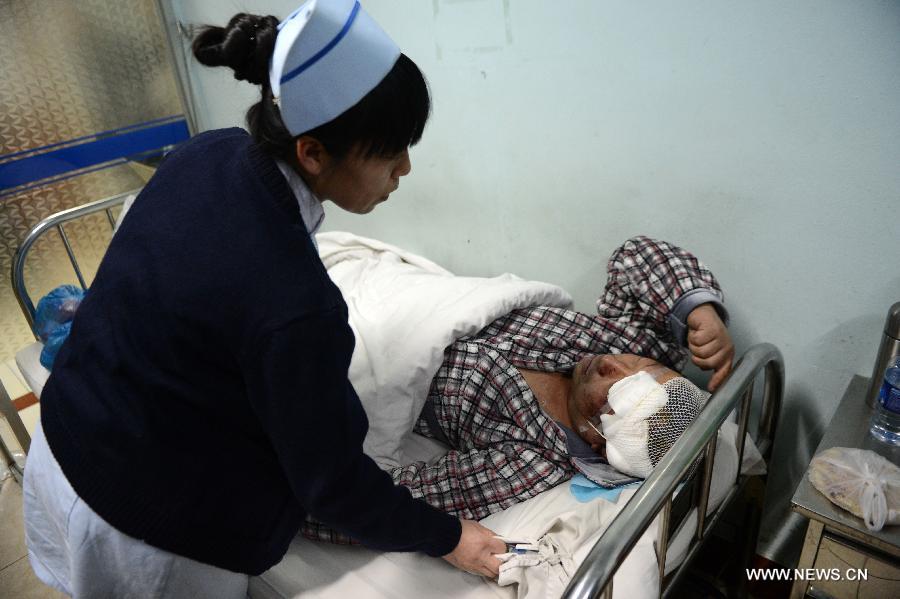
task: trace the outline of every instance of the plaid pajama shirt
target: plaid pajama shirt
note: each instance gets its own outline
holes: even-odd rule
[[[690,253],[673,245],[645,237],[631,238],[616,250],[608,262],[608,281],[602,297],[597,301],[597,316],[559,308],[537,307],[516,310],[496,320],[474,336],[460,338],[446,349],[442,365],[434,377],[428,396],[441,432],[431,431],[423,416],[414,429],[422,435],[447,439],[453,449],[433,463],[417,462],[390,471],[395,483],[408,487],[413,496],[456,516],[476,520],[533,496],[571,478],[577,471],[569,456],[565,434],[543,410],[518,369],[558,372],[570,371],[580,359],[589,354],[628,353],[649,357],[678,370],[683,366],[688,353],[673,333],[670,320],[679,300],[702,289],[721,301],[721,290],[713,274]],[[303,529],[304,536],[335,542],[349,542],[345,536],[309,518]]]

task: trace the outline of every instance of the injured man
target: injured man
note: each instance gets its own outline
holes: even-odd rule
[[[579,472],[600,485],[612,487],[646,477],[702,409],[708,394],[679,374],[689,357],[701,369],[714,371],[707,386],[712,392],[730,372],[734,353],[720,286],[711,272],[694,255],[672,244],[638,236],[620,246],[608,261],[608,280],[594,315],[561,308],[541,306],[516,309],[490,323],[477,334],[460,338],[446,348],[440,368],[432,380],[427,400],[414,431],[442,442],[451,449],[436,461],[407,464],[390,469],[394,481],[441,510],[474,521],[532,497],[567,480]],[[334,542],[349,542],[347,538],[320,523],[308,521],[302,530],[307,537]]]

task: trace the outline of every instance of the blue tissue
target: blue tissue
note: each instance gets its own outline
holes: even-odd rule
[[[637,486],[643,481],[637,481],[612,488],[603,487],[590,480],[582,474],[577,474],[571,479],[570,490],[577,501],[584,503],[599,498],[615,503],[622,491],[628,488]]]

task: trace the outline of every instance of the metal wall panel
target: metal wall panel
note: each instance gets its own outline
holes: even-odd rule
[[[154,0],[0,0],[0,129],[0,157],[36,149],[111,130],[183,113],[170,60],[170,52]],[[69,178],[0,198],[0,272],[9,273],[15,249],[32,226],[53,212],[137,188],[147,180],[149,170],[141,164],[124,164]],[[35,301],[56,285],[76,282],[60,241],[52,235],[36,247],[26,267],[26,281]],[[8,274],[0,277],[0,360],[7,359],[34,339],[13,295]],[[66,229],[89,281],[110,238],[109,223],[97,218]]]

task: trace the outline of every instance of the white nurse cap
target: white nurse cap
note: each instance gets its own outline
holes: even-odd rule
[[[296,136],[332,120],[357,103],[383,79],[393,67],[400,55],[398,47],[360,5],[359,0],[308,0],[279,24],[269,72],[272,93],[280,108],[282,119],[289,132]]]

